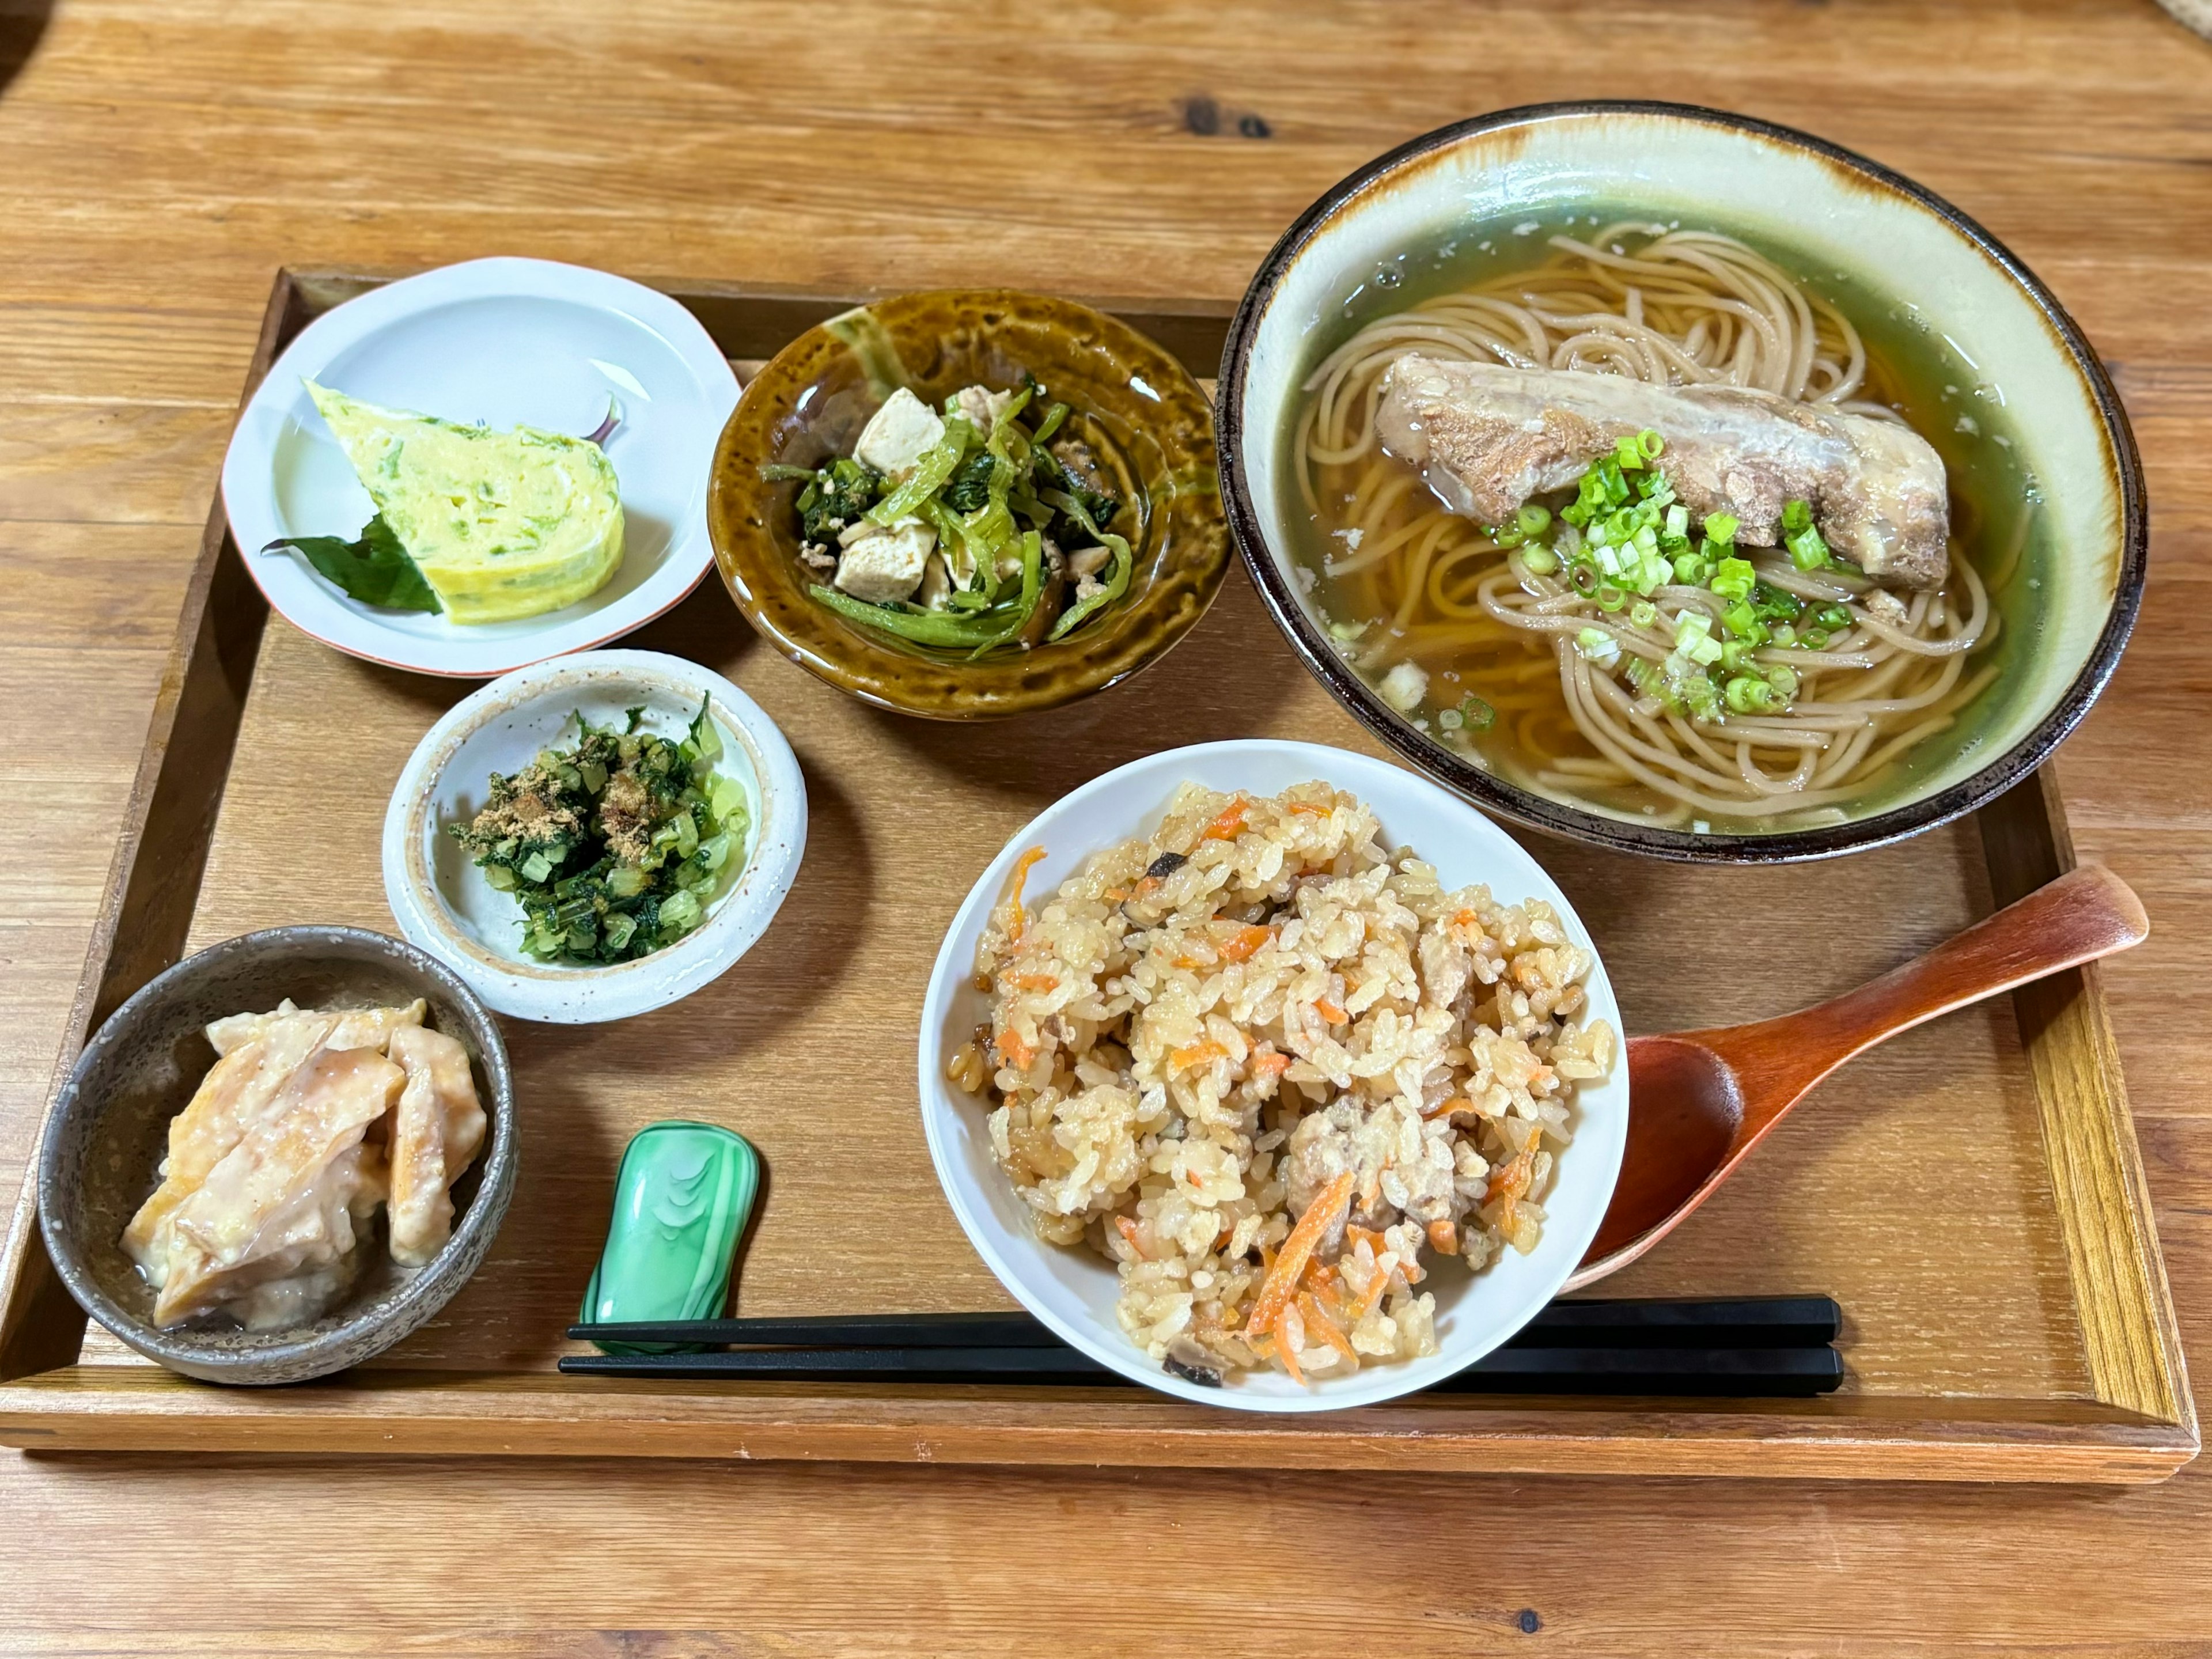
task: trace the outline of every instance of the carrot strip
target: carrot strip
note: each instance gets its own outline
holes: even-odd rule
[[[1139,1240],[1139,1231],[1137,1224],[1127,1216],[1116,1216],[1115,1219],[1116,1227],[1133,1251],[1141,1260],[1151,1260]]]
[[[1252,1074],[1278,1078],[1288,1070],[1292,1062],[1291,1056],[1270,1049],[1255,1052],[1249,1060],[1249,1067]]]
[[[1245,1325],[1246,1331],[1261,1334],[1272,1328],[1285,1306],[1289,1305],[1297,1285],[1321,1240],[1348,1209],[1354,1182],[1353,1172],[1346,1171],[1332,1180],[1313,1200],[1291,1232],[1256,1296]]]
[[[1014,975],[1010,981],[1016,988],[1032,991],[1048,991],[1056,989],[1060,981],[1055,975],[1028,973]]]
[[[1435,1106],[1423,1109],[1420,1115],[1425,1121],[1448,1115],[1455,1111],[1474,1109],[1472,1103],[1464,1097],[1453,1097],[1438,1103]]]
[[[1225,809],[1209,823],[1200,836],[1200,840],[1231,840],[1241,831],[1250,805],[1248,800],[1239,799]]]
[[[1013,1031],[1010,1030],[1000,1034],[993,1040],[1002,1058],[1016,1070],[1026,1071],[1035,1058],[1035,1051]]]
[[[1170,1051],[1169,1060],[1171,1070],[1182,1070],[1224,1055],[1227,1052],[1220,1043],[1209,1039]]]
[[[1346,1023],[1349,1017],[1346,1010],[1326,999],[1316,999],[1312,1006],[1317,1014],[1332,1025]]]
[[[1241,927],[1225,942],[1216,946],[1218,956],[1224,962],[1238,963],[1244,962],[1273,938],[1273,929],[1258,925],[1249,925]]]
[[[1288,809],[1291,814],[1328,817],[1331,809],[1309,803],[1299,802],[1291,804]]]
[[[1030,868],[1047,855],[1047,850],[1042,846],[1028,849],[1017,859],[1011,878],[1008,901],[1012,908],[1012,919],[1008,930],[1009,943],[1018,943],[1026,929],[1026,918],[1023,907],[1023,895],[1027,876]]]
[[[1500,1198],[1516,1200],[1527,1194],[1533,1180],[1533,1164],[1539,1141],[1533,1138],[1528,1145],[1493,1171],[1486,1194],[1486,1202],[1494,1201]]]
[[[1367,1290],[1357,1304],[1352,1316],[1352,1322],[1356,1324],[1365,1318],[1380,1303],[1389,1286],[1391,1273],[1379,1263]]]
[[[1346,1232],[1347,1243],[1354,1245],[1364,1241],[1375,1256],[1378,1258],[1389,1249],[1382,1232],[1353,1224],[1347,1226]]]
[[[1448,1218],[1428,1224],[1426,1231],[1429,1242],[1443,1255],[1455,1255],[1458,1253],[1458,1238],[1455,1226]]]
[[[1287,1374],[1301,1387],[1308,1386],[1297,1357],[1286,1341],[1279,1340],[1275,1345],[1276,1357],[1279,1358]]]
[[[1334,1349],[1356,1369],[1358,1364],[1358,1355],[1343,1331],[1322,1307],[1311,1292],[1302,1292],[1297,1299],[1299,1308],[1306,1321],[1309,1334],[1317,1332],[1325,1344]]]

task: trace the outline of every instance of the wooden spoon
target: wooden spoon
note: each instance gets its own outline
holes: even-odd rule
[[[1596,1237],[1566,1288],[1584,1286],[1630,1264],[1664,1237],[1712,1193],[1753,1148],[1809,1090],[1838,1066],[1900,1031],[2041,977],[2134,946],[2148,936],[2148,917],[2135,893],[2106,867],[2094,865],[2078,867],[1916,959],[1858,988],[1796,1013],[1734,1027],[1631,1038],[1629,1042],[1630,1117],[1620,1177]]]

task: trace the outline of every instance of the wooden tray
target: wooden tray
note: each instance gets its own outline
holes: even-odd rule
[[[612,1382],[553,1370],[607,1222],[617,1154],[636,1127],[683,1115],[731,1124],[757,1145],[772,1175],[742,1272],[739,1309],[749,1315],[1009,1307],[938,1194],[912,1094],[910,1048],[927,970],[957,903],[996,848],[1040,807],[1109,767],[1164,746],[1261,733],[1374,749],[1297,663],[1237,574],[1200,629],[1132,684],[1072,708],[979,729],[935,726],[872,712],[773,656],[714,580],[628,643],[690,655],[732,676],[784,727],[808,775],[812,824],[804,870],[766,941],[723,979],[674,1008],[611,1027],[509,1026],[524,1136],[519,1190],[489,1260],[437,1322],[372,1364],[321,1383],[263,1392],[197,1385],[139,1360],[83,1318],[49,1267],[27,1183],[0,1271],[0,1441],[31,1448],[678,1455],[2143,1482],[2162,1479],[2196,1455],[2199,1438],[2119,1066],[2094,968],[2067,974],[1899,1039],[1828,1082],[1691,1224],[1605,1288],[1609,1294],[1832,1293],[1846,1310],[1844,1389],[1824,1399],[1758,1404],[1457,1396],[1301,1419],[1255,1418],[1120,1390]],[[389,929],[376,849],[388,789],[420,734],[468,688],[348,659],[267,617],[217,507],[210,517],[61,1062],[125,996],[185,951],[252,928],[312,920]],[[1849,987],[2060,873],[2073,859],[2061,804],[2046,773],[1965,822],[1891,848],[1808,867],[1709,871],[1644,862],[1546,842],[1535,848],[1596,933],[1634,1029],[1661,1030],[1762,1017]],[[1850,919],[1787,995],[1734,961],[1684,959],[1697,919],[1765,908]],[[848,298],[673,287],[743,369]],[[278,276],[247,388],[303,323],[378,279],[284,272]],[[1108,303],[1206,374],[1218,356],[1227,306]]]

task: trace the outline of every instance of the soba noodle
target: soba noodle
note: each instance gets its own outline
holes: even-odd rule
[[[1583,239],[1552,237],[1555,256],[1539,268],[1443,296],[1369,323],[1316,368],[1297,434],[1297,479],[1306,508],[1333,540],[1326,568],[1343,611],[1370,624],[1345,648],[1368,678],[1408,661],[1425,671],[1431,720],[1445,740],[1520,771],[1540,792],[1674,824],[1735,821],[1756,829],[1832,823],[1903,754],[1950,725],[1996,672],[1968,659],[1996,638],[1998,619],[1983,581],[1954,544],[1945,586],[1906,596],[1884,593],[1849,566],[1805,572],[1778,550],[1743,550],[1767,587],[1849,611],[1851,623],[1820,645],[1762,646],[1752,659],[1796,672],[1800,689],[1784,708],[1706,721],[1636,690],[1577,648],[1577,635],[1595,626],[1613,635],[1624,656],[1661,663],[1672,647],[1674,618],[1695,608],[1718,624],[1723,602],[1701,586],[1662,586],[1649,597],[1657,616],[1644,627],[1575,590],[1563,568],[1541,575],[1474,521],[1446,513],[1413,472],[1380,449],[1375,421],[1382,372],[1402,354],[1626,375],[1656,383],[1751,386],[1812,404],[1892,421],[1902,418],[1869,388],[1869,356],[1849,319],[1744,244],[1718,234],[1622,221]],[[1495,725],[1478,745],[1473,722],[1454,708],[1466,692],[1494,714]]]

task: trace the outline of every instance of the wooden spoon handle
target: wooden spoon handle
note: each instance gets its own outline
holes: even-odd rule
[[[1747,1106],[1743,1134],[1755,1134],[1763,1125],[1748,1121],[1755,1115],[1776,1115],[1832,1068],[1900,1031],[2053,973],[2130,948],[2148,937],[2148,920],[2138,898],[2122,879],[2102,865],[2085,865],[1990,915],[1919,957],[1852,991],[1799,1012],[1746,1026],[1697,1035],[1729,1060],[1739,1074]]]

